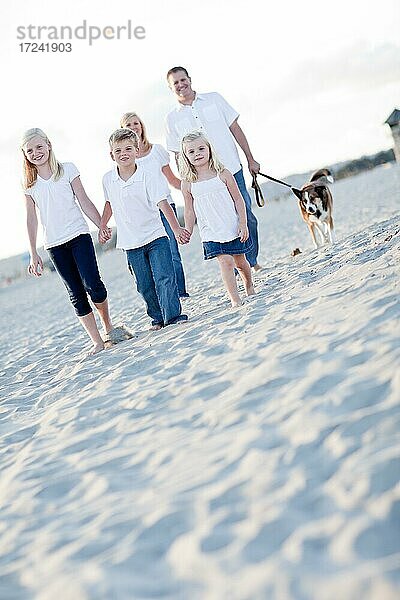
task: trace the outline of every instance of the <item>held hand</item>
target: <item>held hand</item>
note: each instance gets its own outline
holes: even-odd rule
[[[240,240],[243,244],[249,237],[249,233],[248,229],[247,224],[239,224],[239,227],[238,234],[240,238]]]
[[[178,243],[182,245],[185,244],[189,243],[191,237],[191,233],[186,229],[182,227],[180,227],[175,233]]]
[[[112,233],[110,228],[106,227],[105,228],[99,229],[98,235],[98,239],[101,244],[104,244],[111,239]]]
[[[256,161],[254,159],[250,159],[248,162],[248,167],[251,175],[259,173],[260,169],[260,164]]]
[[[35,253],[31,257],[30,263],[28,267],[28,273],[35,276],[41,276],[43,272],[43,262],[39,254]]]

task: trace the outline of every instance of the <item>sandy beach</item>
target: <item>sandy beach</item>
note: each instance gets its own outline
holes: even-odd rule
[[[99,258],[115,321],[127,324],[135,338],[85,360],[88,343],[75,318],[60,280],[53,272],[37,280],[24,278],[0,290],[1,401],[0,408],[0,598],[7,600],[139,600],[147,598],[202,600],[396,600],[400,593],[400,318],[400,167],[393,164],[333,184],[338,243],[315,251],[293,197],[257,209],[264,269],[255,279],[257,295],[238,309],[230,309],[215,262],[203,262],[198,235],[182,252],[191,297],[183,303],[190,322],[149,333],[147,318],[120,251],[107,252]],[[289,256],[294,247],[301,247],[301,255]]]

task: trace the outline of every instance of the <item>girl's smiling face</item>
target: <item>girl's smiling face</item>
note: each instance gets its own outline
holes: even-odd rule
[[[185,154],[190,163],[195,167],[201,167],[209,164],[210,156],[210,150],[208,144],[201,138],[185,143]]]
[[[41,137],[37,135],[28,142],[27,143],[24,148],[24,153],[29,162],[33,165],[37,167],[43,166],[48,162],[51,148],[49,144]]]

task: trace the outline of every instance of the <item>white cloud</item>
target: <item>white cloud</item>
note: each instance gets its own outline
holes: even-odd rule
[[[275,90],[272,101],[291,102],[295,99],[333,92],[335,93],[359,91],[375,91],[376,89],[391,83],[398,83],[400,79],[400,46],[393,44],[386,44],[375,47],[364,42],[359,42],[337,53],[333,53],[328,57],[314,59],[305,61],[294,67],[280,87]]]

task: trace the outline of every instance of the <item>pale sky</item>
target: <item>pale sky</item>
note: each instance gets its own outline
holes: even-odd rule
[[[3,234],[0,239],[0,258],[26,251],[28,247],[23,196],[20,189],[21,167],[19,141],[25,129],[39,126],[49,135],[58,160],[76,163],[88,194],[101,212],[103,204],[101,181],[103,175],[112,165],[108,152],[107,138],[118,125],[121,114],[131,110],[139,113],[145,122],[151,141],[164,144],[164,117],[176,102],[165,81],[165,73],[172,66],[185,65],[191,74],[193,88],[198,92],[219,91],[240,113],[240,123],[264,172],[279,177],[372,153],[392,146],[390,129],[382,124],[394,107],[400,108],[400,1],[394,0],[374,1],[369,7],[364,0],[337,0],[331,4],[314,0],[269,2],[258,0],[203,1],[198,3],[179,0],[138,2],[123,0],[102,5],[92,0],[65,3],[19,0],[2,6],[0,33],[1,62],[3,74],[0,155],[3,186]],[[72,40],[72,53],[20,53],[17,27],[31,25],[80,26],[85,18],[90,26],[125,25],[130,18],[133,26],[145,26],[146,40],[97,40],[90,47],[86,41]],[[174,200],[181,202],[179,193]]]

